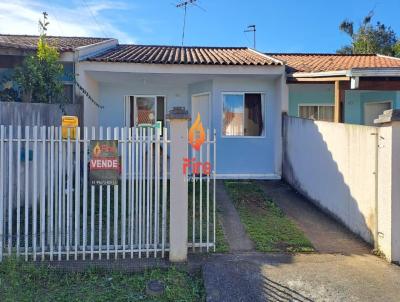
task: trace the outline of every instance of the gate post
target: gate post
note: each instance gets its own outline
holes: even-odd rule
[[[188,113],[184,107],[174,107],[167,116],[170,123],[170,138],[171,142],[170,165],[170,243],[169,260],[173,262],[181,262],[187,260],[188,226],[188,188],[186,178],[182,169],[183,159],[188,156],[188,121],[190,118]]]

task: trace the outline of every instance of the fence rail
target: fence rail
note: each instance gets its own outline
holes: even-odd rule
[[[163,137],[158,129],[128,128],[77,128],[75,139],[63,139],[61,127],[0,126],[0,260],[6,255],[24,256],[25,259],[67,259],[113,257],[152,257],[163,256],[168,250],[168,148],[167,129],[163,129]],[[95,186],[89,185],[89,172],[88,165],[90,140],[95,139],[118,140],[121,159],[121,178],[117,185]]]

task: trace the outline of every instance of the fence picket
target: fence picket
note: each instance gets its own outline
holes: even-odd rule
[[[12,235],[13,225],[12,221],[13,197],[13,146],[13,126],[9,125],[8,147],[8,201],[8,255],[11,255],[12,251]]]
[[[162,182],[163,180],[162,189],[163,187],[162,198],[162,256],[163,258],[165,254],[166,236],[166,223],[167,201],[167,177],[168,179],[167,172],[167,128],[163,128],[163,157],[162,161],[163,169],[162,178],[163,176]]]
[[[45,196],[46,188],[46,127],[42,125],[41,130],[42,147],[40,151],[42,156],[41,159],[41,171],[40,184],[41,188],[40,193],[40,226],[41,232],[40,230],[41,248],[41,260],[44,261],[45,259],[45,249],[46,231],[45,224],[46,220],[45,211],[46,194]]]
[[[95,223],[95,186],[93,185],[91,185],[91,242],[90,255],[90,259],[93,260],[94,258],[94,249]],[[95,140],[95,127],[92,127],[91,134],[91,139],[94,140]],[[100,196],[99,198],[99,204],[101,201]]]
[[[76,128],[75,151],[75,189],[74,187],[75,193],[75,222],[75,239],[75,260],[79,259],[78,258],[78,249],[80,241],[80,127]]]
[[[88,184],[87,180],[88,174],[88,167],[87,163],[88,163],[87,149],[88,131],[87,127],[84,127],[83,142],[83,227],[82,234],[83,238],[82,249],[82,257],[84,261],[86,257],[87,235],[87,204]]]
[[[32,198],[33,206],[32,220],[33,232],[32,236],[33,236],[32,242],[33,252],[33,260],[36,261],[37,243],[37,157],[38,153],[37,148],[37,143],[38,135],[37,126],[33,126],[33,171],[32,175],[33,181],[33,194]]]
[[[58,221],[57,219],[58,225],[58,260],[61,261],[62,234],[62,212],[63,190],[63,186],[64,188],[63,181],[63,150],[62,131],[61,127],[58,127],[58,161],[58,208]]]
[[[5,129],[3,125],[1,125],[0,128],[0,262],[2,261],[3,257],[3,252],[4,232],[3,234],[4,226],[3,227],[4,220],[4,185],[5,175],[4,170],[5,172],[4,161],[4,145],[5,133]]]
[[[126,182],[126,132],[126,128],[121,128],[121,160],[122,158],[121,167],[121,221],[121,234],[122,248],[123,252],[122,255],[123,259],[125,259],[126,237]]]
[[[25,216],[24,223],[25,233],[24,231],[25,258],[26,262],[28,260],[29,238],[29,172],[30,152],[29,148],[30,134],[30,128],[29,126],[25,126],[25,140],[26,138],[25,145],[24,155],[25,163],[25,171],[24,188],[25,186],[24,193],[24,206]],[[2,157],[1,155],[0,162],[2,162]],[[3,170],[1,169],[0,169],[1,172]],[[1,223],[0,223],[1,226],[3,224]],[[1,209],[0,212],[2,212]]]
[[[102,196],[103,190],[103,186],[100,185],[99,188],[99,229],[98,233],[99,243],[98,242],[99,250],[99,259],[101,259],[102,255],[102,227],[103,221],[102,223],[103,209],[103,200]],[[100,127],[99,132],[99,139],[102,140],[103,138],[103,129],[104,128]]]
[[[54,165],[54,129],[53,125],[50,129],[50,176],[50,228],[50,258],[51,262],[53,260],[54,244]]]
[[[113,215],[114,221],[114,225],[113,229],[114,233],[114,255],[115,259],[117,259],[118,253],[118,226],[119,226],[118,222],[119,218],[119,209],[118,211],[119,205],[119,185],[114,185],[114,196],[113,200],[114,206],[114,211]],[[114,128],[114,140],[119,140],[119,130],[118,128]]]
[[[17,151],[16,155],[17,159],[17,172],[16,170],[17,176],[17,192],[16,190],[17,198],[17,221],[16,248],[16,253],[18,257],[20,254],[20,226],[21,222],[20,218],[21,200],[21,183],[20,176],[21,168],[20,170],[21,160],[21,126],[17,126]]]

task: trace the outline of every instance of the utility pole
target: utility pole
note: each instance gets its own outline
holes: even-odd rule
[[[246,30],[243,31],[246,32],[253,32],[253,48],[256,49],[256,25],[249,25]]]
[[[186,1],[179,2],[176,6],[176,8],[184,8],[184,18],[183,22],[182,39],[182,47],[184,43],[185,34],[186,20],[187,10],[187,6],[190,5],[196,6],[201,9],[205,11],[202,7],[198,6],[196,2],[199,0],[184,0]]]

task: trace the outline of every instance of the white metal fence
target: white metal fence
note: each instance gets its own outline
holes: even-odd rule
[[[216,244],[216,226],[218,222],[216,220],[216,165],[216,131],[213,132],[213,140],[210,140],[210,131],[206,129],[206,141],[200,146],[200,150],[196,151],[193,147],[189,147],[190,159],[192,164],[201,163],[201,165],[198,169],[198,173],[191,173],[188,178],[189,190],[189,233],[189,245],[193,252],[198,251],[209,251],[211,247],[215,252]],[[203,167],[204,163],[210,163],[211,169],[208,174]]]
[[[13,255],[22,256],[26,259],[73,259],[123,257],[152,257],[163,256],[168,249],[168,150],[167,129],[163,129],[163,137],[159,130],[139,128],[117,128],[97,129],[77,128],[76,139],[63,139],[60,127],[0,127],[0,262],[4,255]],[[121,159],[121,178],[117,186],[91,186],[88,181],[89,142],[94,139],[118,140]]]
[[[29,260],[46,259],[53,260],[118,258],[135,257],[164,257],[169,250],[169,175],[170,165],[175,164],[180,166],[183,162],[171,163],[168,155],[171,142],[168,138],[167,128],[163,128],[162,137],[159,130],[151,128],[77,128],[75,139],[62,139],[62,127],[0,126],[0,262],[6,256],[15,254]],[[186,175],[189,192],[188,226],[189,230],[188,247],[195,251],[204,251],[215,250],[216,234],[216,202],[215,195],[216,157],[216,136],[214,131],[212,140],[207,129],[206,140],[199,151],[189,147],[190,160],[193,164]],[[92,186],[89,181],[90,140],[118,140],[121,159],[121,177],[118,185]],[[207,173],[202,165],[208,163],[211,168]],[[195,170],[196,163],[202,163]]]

